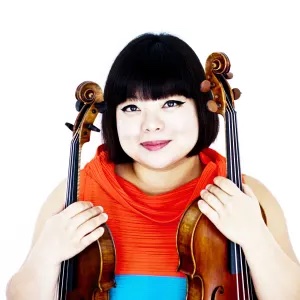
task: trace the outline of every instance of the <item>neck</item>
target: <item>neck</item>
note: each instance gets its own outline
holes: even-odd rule
[[[191,157],[183,159],[175,165],[167,169],[163,169],[159,170],[155,169],[150,169],[138,163],[134,162],[133,164],[123,165],[119,165],[119,168],[117,168],[117,173],[126,180],[132,183],[145,193],[150,195],[154,195],[164,193],[172,190],[194,179],[200,175],[202,170],[200,160],[198,155],[196,155]]]

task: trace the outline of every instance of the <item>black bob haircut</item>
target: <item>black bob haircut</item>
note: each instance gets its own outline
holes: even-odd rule
[[[180,95],[194,99],[197,111],[199,127],[199,134],[198,139],[194,147],[187,156],[189,157],[198,154],[201,150],[210,146],[216,139],[219,129],[219,120],[218,115],[209,111],[206,106],[207,101],[212,98],[210,92],[204,93],[200,91],[200,85],[202,81],[206,79],[204,70],[197,56],[190,46],[179,38],[169,34],[163,33],[159,34],[149,33],[145,33],[132,40],[119,54],[113,63],[107,78],[104,90],[104,99],[107,107],[102,116],[102,129],[103,141],[106,147],[108,154],[108,160],[116,164],[127,163],[134,161],[124,151],[120,144],[117,131],[116,120],[116,107],[128,98],[135,99],[139,98],[144,100],[153,99],[164,98],[175,95]]]

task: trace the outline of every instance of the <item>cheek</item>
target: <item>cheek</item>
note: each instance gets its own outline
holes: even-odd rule
[[[120,119],[117,122],[117,129],[118,135],[120,140],[124,140],[133,139],[139,136],[139,131],[140,133],[139,126],[137,123],[138,122],[127,122],[129,121],[124,122],[124,120]]]
[[[196,115],[192,112],[190,112],[186,114],[179,115],[175,118],[170,119],[169,125],[170,125],[172,129],[180,134],[184,134],[189,136],[196,135],[198,136],[199,127],[198,123],[198,119]]]

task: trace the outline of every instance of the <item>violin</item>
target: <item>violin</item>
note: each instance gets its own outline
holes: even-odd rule
[[[115,264],[116,256],[115,247],[111,232],[106,224],[104,224],[104,233],[98,240],[94,242],[77,255],[61,263],[58,286],[58,300],[109,300],[109,290],[116,286],[115,277]],[[105,110],[105,105],[101,88],[96,83],[89,81],[85,81],[78,86],[75,93],[76,100],[76,110],[79,112],[74,124],[66,123],[66,125],[73,133],[70,149],[69,165],[67,181],[67,185],[65,207],[66,207],[78,200],[80,165],[80,157],[83,144],[90,141],[91,131],[100,131],[93,123],[99,112],[101,113]]]
[[[227,239],[198,208],[198,196],[188,207],[182,216],[177,229],[177,250],[179,258],[178,271],[184,273],[187,279],[187,293],[186,300],[255,300],[257,298],[247,262],[242,249],[239,245]],[[238,99],[242,93],[237,89],[232,89],[227,81],[233,77],[230,71],[230,63],[229,59],[225,53],[215,52],[210,55],[206,60],[205,71],[206,77],[209,83],[209,87],[206,91],[210,90],[213,99],[208,101],[207,108],[212,112],[217,113],[223,116],[225,123],[226,154],[227,170],[227,178],[231,180],[242,190],[242,180],[238,139],[237,121],[234,100]],[[266,219],[263,209],[261,207],[262,217],[266,223]]]

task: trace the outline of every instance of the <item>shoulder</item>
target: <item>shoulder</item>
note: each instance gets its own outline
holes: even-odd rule
[[[32,241],[32,245],[34,244],[43,228],[44,225],[47,220],[48,219],[52,216],[58,213],[64,209],[65,201],[66,189],[66,185],[67,181],[68,180],[64,179],[58,183],[56,187],[52,190],[46,200],[45,200],[41,206],[36,222],[33,236]]]
[[[277,219],[277,224],[279,219],[280,220],[285,222],[285,219],[283,211],[279,203],[275,197],[271,192],[262,182],[257,179],[253,177],[248,175],[244,175],[243,177],[244,179],[244,183],[248,185],[253,191],[258,200],[266,215],[266,219],[269,229],[276,229],[271,226],[274,226],[273,221]]]
[[[265,210],[267,219],[267,223],[269,223],[269,218],[273,216],[277,216],[281,215],[282,218],[283,216],[283,212],[278,202],[274,196],[271,192],[262,182],[255,178],[251,176],[247,175],[243,175],[244,183],[248,185],[252,189],[258,200],[263,209]]]
[[[253,177],[248,175],[244,175],[244,183],[248,185],[252,190],[257,198],[264,212],[266,217],[266,221],[268,228],[278,243],[281,247],[289,256],[289,257],[295,261],[297,261],[297,259],[291,244],[289,236],[288,230],[284,213],[278,201],[271,192],[262,182],[257,179]]]

